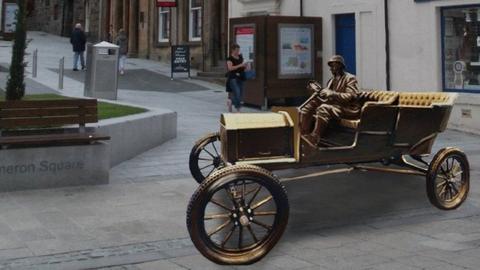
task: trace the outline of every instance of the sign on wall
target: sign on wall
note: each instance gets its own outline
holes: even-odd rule
[[[181,45],[179,46],[172,46],[171,53],[171,78],[173,81],[173,73],[181,73],[188,72],[188,76],[190,79],[190,55],[189,46],[185,45]]]
[[[16,29],[17,20],[16,19],[16,14],[18,9],[18,5],[15,3],[5,3],[4,20],[4,33],[14,33]]]
[[[255,29],[253,25],[248,25],[243,26],[239,26],[235,27],[235,41],[240,47],[240,53],[242,54],[244,61],[249,62],[253,62],[254,58],[255,38]]]
[[[313,25],[281,24],[279,26],[279,78],[308,78],[313,76]]]
[[[177,5],[177,1],[175,0],[156,0],[156,3],[157,7],[176,7]]]

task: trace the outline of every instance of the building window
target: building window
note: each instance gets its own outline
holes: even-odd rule
[[[169,42],[170,38],[170,8],[162,7],[161,6],[158,10],[159,14],[158,19],[159,17],[158,28],[158,42]]]
[[[451,7],[442,9],[442,36],[443,70],[443,83],[445,91],[474,92],[480,93],[480,5],[475,6]]]
[[[189,40],[192,41],[200,41],[201,39],[202,27],[202,0],[189,0]]]

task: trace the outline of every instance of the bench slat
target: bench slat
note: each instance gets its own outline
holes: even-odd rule
[[[12,128],[30,126],[53,126],[58,125],[79,124],[94,123],[98,122],[97,115],[88,115],[84,117],[77,116],[73,116],[61,117],[62,116],[39,118],[16,118],[0,119],[0,127],[5,128]]]
[[[30,117],[35,118],[39,117],[60,116],[69,116],[92,115],[97,115],[97,107],[78,107],[76,108],[40,108],[12,109],[8,109],[0,110],[0,118],[3,119],[23,117]]]
[[[111,138],[108,136],[92,133],[74,133],[70,134],[60,134],[38,135],[14,136],[0,137],[0,145],[19,145],[42,144],[47,144],[59,142],[69,143],[72,142],[86,142],[98,140],[108,140]]]
[[[26,100],[14,101],[0,102],[0,109],[19,108],[33,108],[54,107],[69,107],[90,106],[97,107],[97,99],[67,99],[65,100]]]

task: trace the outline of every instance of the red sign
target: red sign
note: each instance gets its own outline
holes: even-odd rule
[[[238,35],[250,35],[254,34],[255,29],[252,27],[236,27],[235,30],[235,34]]]
[[[177,1],[175,0],[156,0],[156,6],[159,7],[176,7],[177,5]]]

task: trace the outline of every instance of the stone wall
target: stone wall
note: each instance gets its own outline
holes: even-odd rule
[[[12,149],[1,149],[0,156],[0,192],[30,189],[38,189],[70,186],[104,184],[108,184],[109,180],[110,161],[109,148],[108,144],[99,142],[91,145],[63,146],[43,147]]]
[[[41,31],[57,35],[65,36],[69,36],[73,29],[75,23],[81,23],[83,26],[85,22],[85,10],[84,1],[64,0],[34,0],[34,10],[27,19],[28,30],[33,31]]]
[[[219,51],[219,31],[220,27],[218,23],[220,16],[219,12],[221,6],[221,2],[217,0],[204,0],[202,10],[203,21],[202,30],[202,41],[190,41],[188,35],[189,12],[188,7],[188,1],[178,1],[178,6],[171,9],[171,33],[170,42],[166,43],[158,43],[158,9],[153,2],[149,2],[140,7],[142,10],[149,10],[148,29],[150,35],[146,36],[149,40],[139,39],[139,42],[145,42],[149,43],[150,49],[146,51],[141,51],[139,55],[143,55],[147,54],[148,58],[166,63],[170,63],[171,45],[190,45],[191,67],[197,69],[208,69],[216,64],[217,60],[222,60]]]
[[[101,39],[101,19],[100,15],[101,7],[101,1],[97,1],[87,0],[89,2],[88,3],[85,8],[85,16],[86,20],[85,24],[85,30],[87,34],[88,38],[90,42],[95,43],[99,42]],[[88,19],[88,26],[87,23],[87,17]]]

